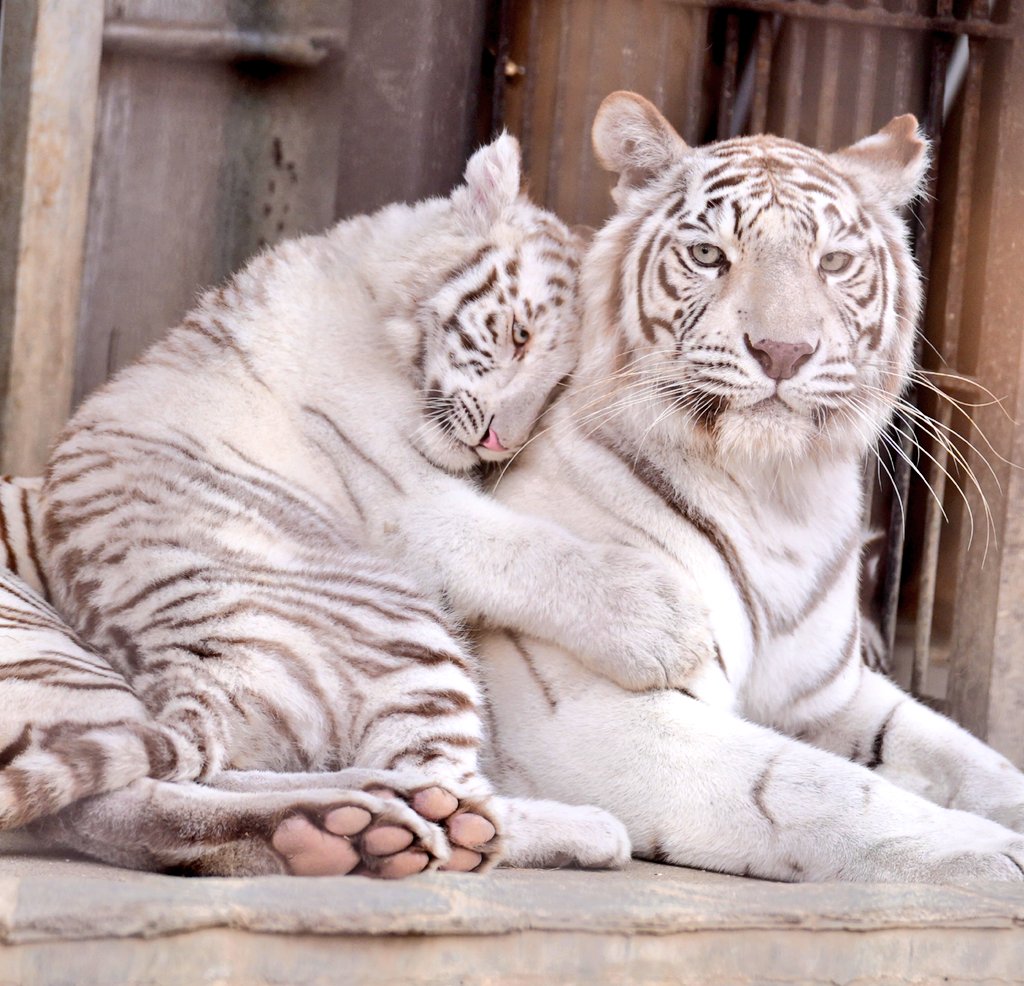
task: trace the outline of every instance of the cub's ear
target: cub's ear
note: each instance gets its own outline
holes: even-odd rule
[[[519,145],[516,139],[504,131],[500,136],[474,153],[468,162],[464,174],[464,187],[459,190],[457,205],[466,222],[479,234],[486,234],[500,218],[505,209],[514,203],[520,191],[521,171],[521,161]]]
[[[596,155],[603,168],[619,175],[618,190],[640,186],[650,181],[670,165],[683,157],[687,150],[687,145],[654,105],[638,94],[626,91],[617,91],[607,96],[599,107],[592,129],[592,141]]]
[[[911,113],[896,117],[875,134],[831,155],[834,162],[839,169],[862,181],[863,185],[873,193],[879,195],[889,208],[900,209],[920,194],[929,168],[930,158],[928,141],[920,132],[917,119]]]

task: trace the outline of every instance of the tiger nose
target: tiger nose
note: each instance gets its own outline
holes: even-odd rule
[[[817,350],[818,346],[803,342],[791,343],[765,338],[755,342],[745,333],[744,340],[749,352],[753,355],[769,378],[778,381],[789,379],[804,365]]]

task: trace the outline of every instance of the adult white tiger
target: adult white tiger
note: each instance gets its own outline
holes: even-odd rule
[[[631,694],[595,677],[574,654],[516,634],[484,633],[480,643],[496,737],[492,774],[505,791],[600,804],[625,821],[638,854],[651,858],[782,880],[946,881],[1024,878],[1024,776],[992,750],[904,694],[860,662],[857,596],[862,464],[907,380],[921,291],[898,212],[916,193],[926,169],[926,147],[911,116],[898,117],[877,134],[833,155],[771,137],[742,138],[691,150],[650,103],[632,93],[615,93],[604,102],[594,124],[594,144],[602,165],[618,174],[617,213],[598,235],[583,265],[584,343],[580,371],[512,472],[496,487],[499,498],[598,539],[645,547],[675,566],[683,592],[707,606],[719,656],[678,689]]]
[[[56,605],[76,630],[65,634],[55,614],[6,579],[7,608],[2,677],[18,713],[0,722],[0,817],[13,826],[73,804],[42,826],[48,837],[124,865],[221,873],[273,871],[410,873],[438,861],[464,870],[497,860],[613,865],[629,853],[622,826],[598,810],[493,799],[475,764],[482,733],[471,660],[439,599],[461,617],[484,615],[502,625],[530,626],[572,647],[594,634],[605,643],[594,664],[637,684],[679,676],[700,658],[677,627],[700,622],[678,605],[658,567],[630,548],[594,546],[547,522],[518,516],[479,493],[467,475],[482,460],[503,459],[523,443],[554,388],[575,363],[575,249],[566,227],[519,196],[519,148],[505,136],[475,155],[452,198],[390,208],[264,253],[224,287],[209,294],[181,326],[81,406],[51,456],[41,497],[40,564]]]

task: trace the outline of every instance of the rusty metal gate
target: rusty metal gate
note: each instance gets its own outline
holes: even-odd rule
[[[690,143],[767,130],[832,150],[872,132],[898,113],[915,112],[933,141],[936,162],[927,194],[915,209],[912,223],[917,255],[929,284],[920,380],[911,398],[937,422],[931,425],[912,412],[897,420],[882,452],[868,523],[881,529],[882,564],[867,567],[865,601],[880,631],[882,660],[903,685],[948,712],[1024,765],[1024,500],[1020,472],[1010,462],[1024,462],[1024,439],[1013,423],[1024,406],[1021,341],[1024,316],[1024,278],[1014,272],[1014,250],[1024,226],[1024,0],[511,0],[505,0],[495,41],[494,117],[521,137],[532,195],[570,221],[597,224],[609,213],[609,179],[598,168],[589,148],[589,125],[604,94],[623,87],[651,97]]]

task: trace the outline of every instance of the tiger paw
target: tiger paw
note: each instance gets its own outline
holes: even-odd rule
[[[404,878],[434,868],[460,872],[483,871],[498,861],[497,829],[479,800],[460,799],[446,789],[434,786],[402,794],[391,788],[371,787],[360,793],[359,803],[339,804],[324,809],[291,814],[278,824],[272,838],[273,849],[285,860],[289,873],[300,876],[361,875],[390,879]]]
[[[489,808],[489,797],[485,794],[464,794],[457,796],[451,788],[432,785],[421,788],[393,788],[373,787],[367,789],[369,793],[386,798],[402,798],[420,818],[441,827],[449,843],[450,857],[439,865],[440,870],[456,872],[483,872],[497,864],[500,852],[498,832],[498,825]]]
[[[489,815],[484,803],[477,800],[461,800],[445,788],[432,786],[413,793],[410,804],[419,815],[444,827],[450,844],[451,854],[449,860],[440,866],[442,870],[462,872],[483,871],[498,863],[498,831],[496,823]]]
[[[615,546],[603,549],[604,558],[596,569],[603,573],[607,584],[600,599],[587,609],[584,639],[576,651],[596,673],[632,692],[684,687],[699,670],[716,660],[717,649],[705,607],[694,599],[686,596],[674,574],[656,557],[632,548]]]
[[[316,811],[305,811],[290,814],[277,825],[271,840],[272,847],[284,861],[290,874],[300,876],[323,876],[357,874],[392,879],[410,876],[449,861],[451,855],[443,831],[400,800],[392,797],[363,794],[357,803],[341,803]]]

